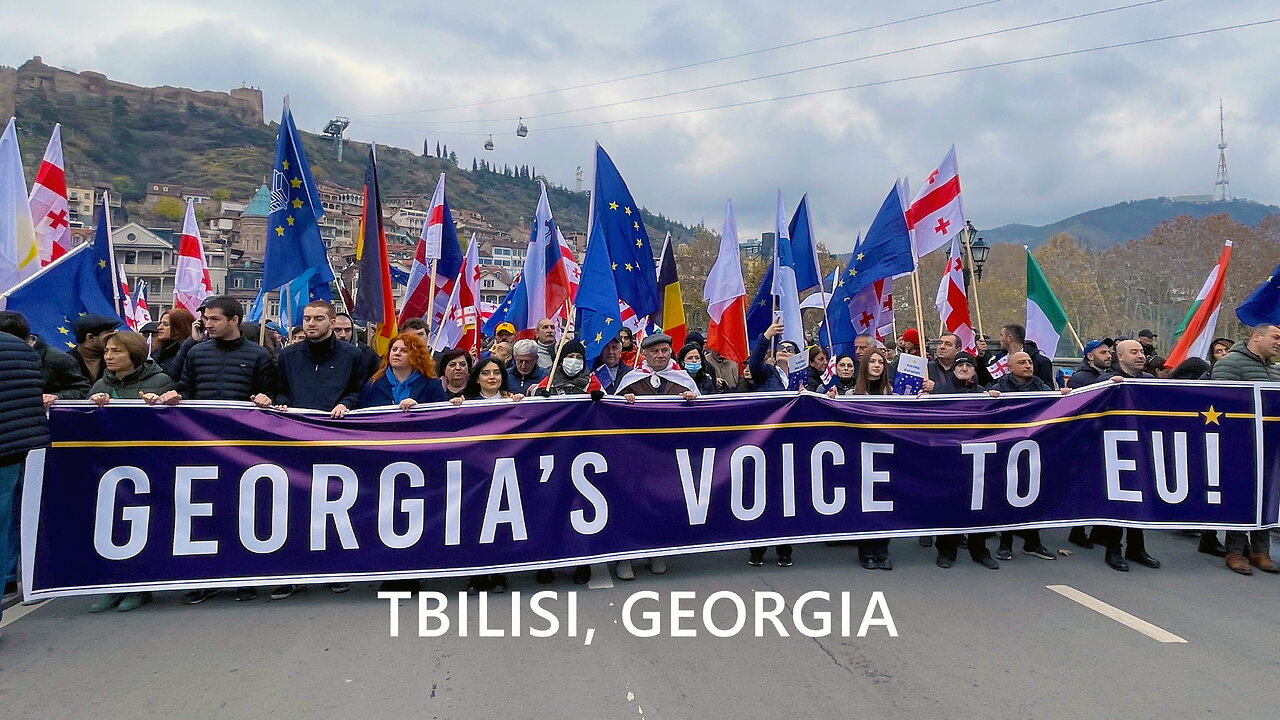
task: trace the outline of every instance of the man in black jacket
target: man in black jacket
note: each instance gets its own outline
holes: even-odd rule
[[[332,331],[337,312],[331,302],[313,300],[303,308],[302,327],[305,339],[284,348],[278,357],[277,382],[274,404],[279,408],[294,407],[328,411],[333,419],[341,418],[356,404],[365,378],[365,362],[360,351],[351,343],[340,341]],[[275,587],[270,595],[273,600],[282,600],[296,593],[299,586],[291,584]],[[335,592],[345,592],[349,587],[349,583],[334,583],[329,586]],[[263,394],[253,398],[256,404],[270,403],[272,399]]]
[[[37,336],[31,335],[28,321],[21,313],[10,311],[0,311],[0,332],[7,333],[27,342],[39,355],[41,363],[43,401],[46,408],[59,399],[87,399],[90,383],[81,373],[75,359],[66,353],[52,348]]]
[[[255,404],[267,408],[275,391],[275,371],[269,350],[242,337],[240,327],[244,312],[242,304],[236,299],[226,296],[209,298],[202,310],[202,324],[209,339],[197,343],[187,352],[177,388],[160,395],[149,393],[143,395],[143,400],[149,404],[177,405],[183,400],[249,401],[259,397]],[[181,600],[188,604],[200,604],[220,591],[216,588],[203,588],[186,593]],[[236,601],[251,600],[257,596],[256,589],[243,586],[235,591]]]
[[[931,384],[927,385],[926,389],[933,394],[946,394],[959,392],[954,374],[954,370],[957,354],[963,350],[961,338],[955,333],[946,332],[940,335],[935,348],[934,359],[928,362],[927,369],[927,378]]]
[[[1035,343],[1026,340],[1024,326],[1016,323],[1003,326],[999,336],[999,342],[1009,357],[1018,352],[1026,352],[1032,359],[1035,376],[1051,389],[1056,386],[1054,378],[1052,360],[1044,355],[1038,348]]]
[[[1071,389],[1081,388],[1110,378],[1112,374],[1113,355],[1115,341],[1110,338],[1105,338],[1098,340],[1093,340],[1085,344],[1083,351],[1083,359],[1067,382],[1067,387]]]
[[[202,322],[209,339],[195,344],[186,355],[177,388],[157,397],[153,394],[143,396],[147,402],[175,405],[184,400],[212,400],[253,401],[261,407],[268,407],[275,392],[275,371],[269,351],[241,336],[240,326],[243,316],[243,305],[227,295],[209,299],[203,309]]]
[[[1094,527],[1092,533],[1092,541],[1106,547],[1105,563],[1117,571],[1128,572],[1130,561],[1155,569],[1160,567],[1160,562],[1146,551],[1143,529],[1133,528],[1127,529],[1127,548],[1121,553],[1122,527],[1098,525]],[[1144,371],[1144,367],[1147,361],[1143,344],[1136,340],[1120,340],[1115,346],[1112,380],[1119,381],[1128,378],[1154,379],[1153,375]]]
[[[1023,351],[1009,353],[1009,372],[997,380],[990,389],[995,391],[994,395],[998,397],[1000,393],[1019,392],[1053,391],[1052,386],[1047,384],[1034,374],[1034,366],[1032,356]],[[1038,528],[1028,530],[1002,531],[996,556],[997,560],[1013,560],[1013,541],[1015,537],[1022,537],[1024,545],[1024,553],[1046,560],[1053,560],[1057,557],[1043,546]]]
[[[277,359],[277,385],[274,400],[276,406],[330,411],[331,417],[340,419],[356,404],[365,379],[365,362],[359,349],[351,343],[340,341],[332,330],[336,312],[331,302],[313,301],[304,307],[302,323],[305,340],[285,347]],[[272,399],[265,396],[253,398],[257,405]]]
[[[29,347],[25,339],[0,332],[0,575],[5,575],[16,560],[18,548],[15,543],[18,518],[17,499],[23,464],[29,452],[50,445],[44,407],[41,400],[42,388],[40,361],[35,351]]]

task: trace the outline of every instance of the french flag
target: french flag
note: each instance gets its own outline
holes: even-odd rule
[[[398,316],[398,322],[402,323],[409,318],[429,318],[430,326],[437,327],[444,320],[463,262],[463,257],[452,216],[447,202],[445,174],[441,172],[415,252],[406,289]]]

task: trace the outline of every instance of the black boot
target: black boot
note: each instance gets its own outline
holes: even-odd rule
[[[1073,544],[1085,549],[1092,549],[1096,546],[1090,539],[1084,527],[1077,526],[1072,528],[1068,536],[1068,541]]]
[[[1119,548],[1106,548],[1105,561],[1108,566],[1117,571],[1125,572],[1129,572],[1129,566],[1122,554]]]
[[[1225,546],[1218,540],[1216,531],[1203,531],[1200,536],[1200,541],[1198,547],[1198,552],[1211,555],[1217,557],[1225,557],[1227,551]]]

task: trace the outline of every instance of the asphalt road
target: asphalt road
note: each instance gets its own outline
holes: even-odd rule
[[[180,605],[172,593],[132,613],[88,614],[89,599],[55,599],[22,616],[7,610],[0,645],[0,717],[221,718],[311,717],[722,718],[1250,717],[1273,712],[1280,700],[1275,684],[1280,646],[1276,615],[1280,576],[1236,577],[1218,559],[1196,553],[1194,539],[1148,531],[1148,546],[1165,567],[1118,573],[1104,566],[1100,549],[1046,561],[1023,555],[992,572],[970,562],[964,552],[950,571],[934,567],[935,552],[907,539],[893,541],[894,572],[862,570],[853,547],[800,546],[794,567],[748,567],[743,551],[671,558],[669,574],[654,577],[637,562],[637,581],[589,591],[569,583],[566,571],[551,590],[577,590],[579,636],[475,638],[477,599],[469,600],[471,636],[417,637],[416,607],[401,608],[401,637],[389,637],[389,602],[376,598],[373,585],[358,585],[342,596],[317,587],[283,601],[234,602],[228,593],[195,607]],[[791,603],[808,590],[851,591],[855,631],[873,591],[882,591],[900,637],[872,627],[866,637],[752,637],[749,630],[733,638],[714,638],[699,624],[697,638],[636,638],[620,622],[623,601],[642,589],[659,592],[665,605],[673,591],[697,590],[700,602],[713,591],[778,591]],[[1186,641],[1162,642],[1048,588],[1064,584]],[[505,626],[512,595],[493,597],[490,610]],[[528,593],[546,589],[526,574],[512,579],[511,589]],[[1067,548],[1064,531],[1045,531],[1046,545]],[[716,605],[717,623],[727,627],[734,616],[727,603]],[[424,588],[457,592],[461,581],[429,582]],[[591,645],[584,644],[587,627],[595,630]]]

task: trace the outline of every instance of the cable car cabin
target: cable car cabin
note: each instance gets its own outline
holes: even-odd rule
[[[526,137],[528,134],[528,130],[527,126],[523,122],[521,117],[517,125],[516,135],[519,137]]]
[[[487,151],[491,151],[494,149],[494,145],[492,135],[490,135],[484,144],[484,149]]]

